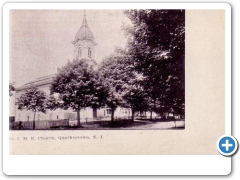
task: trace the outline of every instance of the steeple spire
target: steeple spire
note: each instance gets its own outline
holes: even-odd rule
[[[84,26],[88,27],[86,16],[86,10],[84,10],[84,16],[82,24],[82,26]]]
[[[81,27],[79,29],[76,34],[75,39],[72,43],[73,43],[74,47],[74,59],[78,59],[82,58],[89,59],[91,60],[95,58],[95,47],[97,44],[94,39],[94,36],[90,28],[88,27],[86,15],[86,10],[81,10],[81,11],[83,14],[83,18]]]
[[[94,42],[94,37],[92,32],[88,25],[86,15],[86,10],[81,10],[81,11],[83,14],[82,24],[77,33],[76,32],[75,41],[72,43],[75,44],[80,40],[82,41],[83,40],[91,40],[95,46],[96,44],[95,40]]]

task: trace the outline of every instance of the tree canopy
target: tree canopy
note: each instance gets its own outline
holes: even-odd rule
[[[33,127],[34,130],[35,128],[35,116],[36,112],[41,112],[46,113],[46,109],[45,104],[46,100],[46,96],[45,92],[42,91],[38,89],[35,85],[31,84],[29,88],[26,91],[26,92],[19,96],[21,97],[17,98],[16,105],[17,105],[19,110],[30,110],[34,112]]]
[[[177,110],[175,107],[182,106],[185,100],[185,91],[184,93],[185,79],[184,65],[185,57],[185,10],[125,10],[125,14],[129,17],[132,22],[133,26],[126,29],[126,33],[130,36],[127,47],[129,55],[134,62],[135,70],[142,74],[146,77],[146,81],[142,83],[146,92],[147,90],[151,99],[149,104],[151,110],[164,109],[168,111],[173,108]]]
[[[131,77],[129,77],[125,74],[125,70],[122,66],[122,58],[125,56],[121,53],[117,54],[115,53],[105,58],[98,67],[100,79],[107,91],[106,101],[105,102],[108,107],[111,108],[112,114],[111,119],[113,123],[114,119],[114,113],[117,107],[122,105],[122,98],[123,86],[124,82],[128,80]]]
[[[58,105],[59,108],[66,109],[70,108],[77,112],[77,125],[80,126],[80,111],[82,108],[93,107],[99,107],[103,104],[101,96],[104,96],[104,91],[103,87],[99,82],[97,75],[94,69],[94,65],[90,65],[89,60],[87,59],[77,59],[67,63],[58,73],[54,79],[51,85],[50,90],[51,94],[58,94],[58,98],[60,103]]]
[[[114,112],[117,107],[132,108],[132,120],[134,120],[134,115],[135,111],[140,111],[147,110],[146,94],[141,84],[144,78],[143,75],[135,71],[134,61],[132,61],[124,49],[118,49],[115,53],[105,58],[99,67],[99,74],[104,84],[108,91],[108,95],[106,101],[107,106],[112,109],[112,115],[111,119],[114,120]]]

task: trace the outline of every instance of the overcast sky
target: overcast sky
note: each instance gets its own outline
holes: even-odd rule
[[[10,81],[15,81],[17,87],[42,76],[45,76],[56,73],[58,67],[65,65],[68,59],[73,60],[73,44],[70,43],[75,40],[74,39],[77,32],[82,23],[84,14],[83,10],[12,10],[10,13]],[[115,46],[125,47],[127,39],[122,28],[122,24],[131,24],[130,20],[124,15],[122,10],[86,10],[86,14],[88,25],[94,34],[95,40],[98,44],[95,49],[96,53],[95,55],[97,63],[101,62],[102,58],[113,53]]]

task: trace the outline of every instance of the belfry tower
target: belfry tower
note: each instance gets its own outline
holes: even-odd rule
[[[77,33],[76,34],[75,39],[72,43],[74,46],[74,59],[83,59],[81,58],[88,59],[95,59],[95,47],[97,44],[94,39],[93,33],[92,32],[88,26],[87,20],[86,17],[86,13],[84,9],[84,15],[83,19],[82,24]]]

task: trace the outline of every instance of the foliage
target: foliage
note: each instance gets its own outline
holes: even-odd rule
[[[93,97],[91,101],[91,107],[93,108],[97,108],[104,107],[106,103],[107,96],[108,94],[107,89],[103,84],[103,82],[99,75],[99,72],[98,71],[94,71],[94,77],[93,82],[94,84]]]
[[[106,103],[112,110],[112,122],[114,119],[114,111],[118,106],[132,108],[132,120],[134,120],[134,112],[137,111],[147,110],[146,94],[141,84],[144,78],[142,75],[135,71],[134,62],[130,59],[128,59],[132,57],[127,55],[126,51],[118,48],[116,52],[108,57],[104,59],[99,68],[99,73],[105,86],[108,90],[108,94],[107,98]]]
[[[42,91],[38,89],[35,85],[31,84],[29,88],[28,88],[24,94],[23,94],[18,98],[17,99],[16,105],[17,105],[19,110],[30,110],[34,112],[33,125],[33,129],[35,129],[35,116],[36,112],[41,112],[46,113],[46,105],[45,107],[46,96],[45,92]]]
[[[60,102],[58,98],[53,95],[48,95],[46,99],[45,106],[46,104],[46,109],[55,110],[60,107]]]
[[[165,109],[168,111],[173,108],[180,106],[185,103],[184,96],[185,98],[184,89],[185,83],[184,79],[185,41],[185,10],[125,10],[125,14],[129,17],[132,22],[133,26],[129,28],[125,29],[127,34],[130,35],[128,43],[128,53],[134,63],[135,69],[138,72],[143,74],[146,79],[142,84],[144,88],[148,93],[150,98],[149,100],[150,110],[158,110],[155,108]]]
[[[92,67],[87,64],[85,60],[74,60],[71,64],[70,62],[65,66],[64,66],[54,79],[53,83],[52,83],[50,88],[51,94],[56,93],[60,94],[59,95],[59,99],[62,101],[61,106],[64,109],[73,108],[71,109],[76,110],[90,106],[92,94],[93,80],[92,82],[93,76],[93,71]]]
[[[134,121],[134,116],[136,111],[144,111],[148,110],[147,94],[145,92],[142,87],[140,87],[134,84],[127,84],[125,88],[125,89],[124,93],[122,97],[126,107],[130,107],[132,111],[132,121]]]
[[[99,107],[103,105],[102,98],[104,95],[104,89],[99,82],[97,76],[97,72],[94,71],[94,65],[89,65],[91,64],[88,59],[82,59],[78,60],[74,60],[71,62],[69,62],[59,71],[50,87],[51,94],[58,94],[59,104],[56,104],[58,108],[66,109],[70,108],[77,112],[78,117],[77,118],[78,122],[78,126],[80,126],[80,109],[88,107]]]
[[[46,95],[44,91],[38,90],[38,89],[35,85],[31,84],[29,88],[27,89],[25,93],[20,96],[17,100],[16,104],[18,105],[18,109],[21,110],[25,110],[23,109],[30,110],[31,110],[35,112],[41,112],[45,113],[46,111],[45,105]]]
[[[122,54],[116,54],[116,53],[107,57],[103,60],[99,66],[99,74],[101,81],[103,85],[107,91],[106,102],[105,100],[106,105],[112,109],[112,117],[111,119],[113,122],[114,118],[114,112],[116,108],[122,104],[122,99],[123,85],[125,80],[126,82],[129,77],[125,75],[124,70],[121,63],[123,56]]]
[[[144,89],[144,88],[142,85],[145,80],[146,80],[144,76],[136,71],[135,70],[134,61],[130,60],[131,56],[128,56],[126,53],[124,59],[123,57],[122,64],[124,64],[125,72],[126,74],[129,78],[124,82],[123,87],[123,91],[122,96],[123,102],[122,106],[128,107],[131,108],[132,112],[132,121],[134,121],[134,115],[136,111],[144,111],[148,110],[148,103],[147,98],[148,100],[148,95]]]

